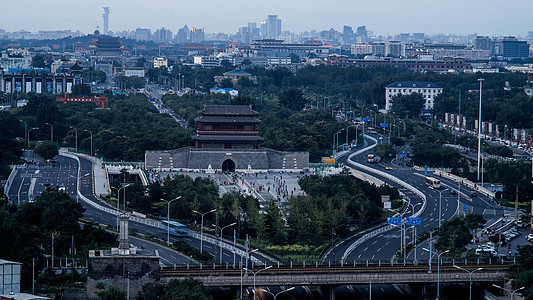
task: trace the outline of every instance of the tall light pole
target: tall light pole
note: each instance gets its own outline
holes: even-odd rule
[[[295,289],[295,287],[291,287],[291,288],[284,290],[281,291],[275,294],[272,292],[265,289],[262,289],[262,291],[267,293],[273,296],[274,297],[273,300],[276,300],[277,296],[283,293],[289,292],[290,291],[294,289]],[[255,295],[255,291],[254,289],[254,293]]]
[[[266,267],[255,272],[254,272],[251,270],[246,268],[244,269],[248,272],[251,272],[253,275],[253,286],[254,296],[254,300],[257,299],[256,296],[256,291],[255,293],[256,287],[256,281],[255,277],[259,272],[264,271],[268,269],[272,268],[272,266],[268,266]]]
[[[88,130],[83,130],[86,132],[90,133],[90,145],[91,143],[90,150],[91,148],[90,156],[93,156],[93,136],[92,132]]]
[[[473,299],[472,298],[472,277],[473,273],[474,273],[483,269],[484,268],[479,268],[471,271],[467,270],[456,265],[453,266],[456,268],[462,270],[468,273],[469,275],[470,282],[469,283],[469,300]]]
[[[71,126],[68,126],[71,128],[75,130],[75,142],[76,154],[78,151],[78,133],[77,128],[75,128]]]
[[[204,213],[201,213],[195,210],[193,210],[193,213],[196,213],[201,215],[201,234],[200,253],[203,253],[203,220],[205,215],[209,213],[215,212],[217,210],[215,209],[214,209]]]
[[[449,189],[445,189],[439,192],[439,218],[438,222],[439,226],[438,226],[440,229],[441,225],[441,221],[442,217],[441,214],[442,198],[442,194],[443,192],[448,190]]]
[[[441,259],[439,258],[444,254],[450,251],[448,250],[446,250],[440,253],[439,254],[436,250],[433,254],[434,255],[432,256],[437,255],[438,259],[437,263],[438,267],[437,284],[437,299],[440,299],[440,263]],[[429,249],[423,248],[423,250],[428,251],[431,253]],[[432,257],[430,257],[430,262],[432,259]]]
[[[212,225],[216,228],[220,230],[220,240],[219,244],[220,248],[220,263],[222,263],[222,234],[224,229],[232,226],[236,225],[236,222],[232,223],[223,227],[220,227],[214,224]]]
[[[170,245],[169,241],[170,223],[169,224],[170,220],[169,218],[170,216],[170,203],[181,198],[181,196],[177,196],[179,197],[170,200],[162,199],[162,198],[159,200],[165,201],[167,204],[167,245]]]
[[[480,78],[478,79],[480,87],[479,100],[479,106],[478,127],[478,141],[477,166],[477,180],[479,183],[480,177],[480,161],[481,151],[480,153],[481,147],[481,119],[482,99],[482,83],[484,79]]]
[[[50,141],[53,142],[53,125],[49,123],[45,123],[45,124],[50,126],[50,131],[51,129],[50,134]]]
[[[510,290],[500,286],[493,284],[493,286],[506,291],[510,293],[510,299],[513,300],[514,298],[514,294],[519,291],[525,289],[525,287],[522,287],[517,289],[513,291]]]
[[[24,121],[20,119],[19,121],[24,123],[24,138],[27,142],[27,123]]]
[[[127,184],[120,188],[118,188],[111,186],[111,188],[117,190],[117,230],[119,227],[119,218],[120,210],[119,206],[120,202],[120,190],[124,189],[129,186],[131,186],[131,184]],[[126,201],[125,198],[125,189],[124,192],[124,202]]]
[[[414,261],[415,263],[417,259],[416,242],[416,227],[417,226],[413,225],[413,239],[412,237],[414,252]],[[412,215],[416,214],[415,213],[415,207],[422,204],[423,203],[418,203],[414,205],[411,202],[404,199],[401,200],[411,206],[412,211]],[[405,238],[405,234],[404,232],[404,236]],[[405,248],[405,244],[404,242],[404,246]],[[406,252],[405,250],[404,253]],[[406,255],[405,253],[404,255]]]
[[[27,135],[28,148],[29,148],[30,140],[30,132],[33,130],[40,129],[37,127],[32,127],[34,128],[29,129]]]

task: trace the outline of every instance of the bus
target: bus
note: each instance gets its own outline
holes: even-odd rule
[[[439,189],[440,187],[440,181],[432,177],[426,177],[426,184],[427,186],[432,188]]]
[[[367,161],[368,163],[372,163],[375,162],[375,155],[373,154],[368,154],[367,157]]]
[[[178,237],[185,237],[189,235],[189,231],[186,225],[173,221],[167,221],[165,220],[161,222],[161,228],[163,228],[165,233],[170,229],[169,234]]]

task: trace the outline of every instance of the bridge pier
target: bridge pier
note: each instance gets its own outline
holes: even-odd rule
[[[317,289],[322,298],[322,299],[335,300],[335,288],[338,286],[332,285],[319,285]]]

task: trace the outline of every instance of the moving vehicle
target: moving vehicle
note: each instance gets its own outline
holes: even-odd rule
[[[440,187],[440,181],[432,177],[426,177],[426,185],[431,188],[439,189]]]
[[[489,248],[485,248],[486,247],[482,248],[477,248],[475,252],[476,255],[489,255],[496,256],[498,255],[495,249]]]
[[[373,154],[368,154],[367,157],[367,162],[370,163],[374,163],[375,161],[375,155]]]
[[[453,195],[457,195],[458,191],[457,193],[457,190],[453,189],[450,189],[450,194]]]
[[[368,127],[368,133],[372,134],[376,134],[377,133],[375,129],[370,127],[369,129]]]
[[[173,221],[166,221],[166,220],[161,222],[161,228],[163,228],[165,233],[167,232],[169,227],[170,227],[170,232],[169,230],[170,235],[172,235],[178,237],[185,237],[189,235],[189,231],[186,225]]]
[[[471,191],[471,197],[477,197],[477,192],[475,191]]]

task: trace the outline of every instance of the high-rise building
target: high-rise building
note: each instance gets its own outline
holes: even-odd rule
[[[268,15],[268,16],[265,22],[266,22],[266,37],[269,38],[274,39],[280,36],[281,34],[281,20],[277,18],[279,17],[276,15]]]
[[[104,29],[104,34],[107,35],[109,31],[108,23],[110,11],[110,8],[108,7],[103,7],[104,11],[103,15]]]
[[[151,29],[137,28],[135,32],[135,39],[141,41],[147,41],[151,39]]]
[[[205,30],[202,28],[192,28],[190,31],[190,41],[193,43],[197,43],[201,42],[205,40]]]
[[[151,39],[157,42],[164,42],[162,43],[170,42],[172,39],[172,35],[173,37],[172,31],[169,30],[163,27],[164,28],[159,29],[155,31]]]
[[[356,34],[364,37],[367,37],[368,32],[367,31],[366,26],[362,25],[364,26],[361,26],[357,27],[356,32],[358,33]]]
[[[477,36],[474,40],[474,49],[479,50],[491,50],[491,41],[489,37],[487,36]]]
[[[187,25],[184,25],[184,27],[178,30],[177,34],[176,35],[176,41],[178,44],[182,44],[182,45],[190,42],[189,38],[190,36],[190,31]]]
[[[520,41],[518,40],[514,37],[507,37],[502,41],[503,51],[503,57],[506,58],[525,58],[529,57],[529,46],[526,41]]]

